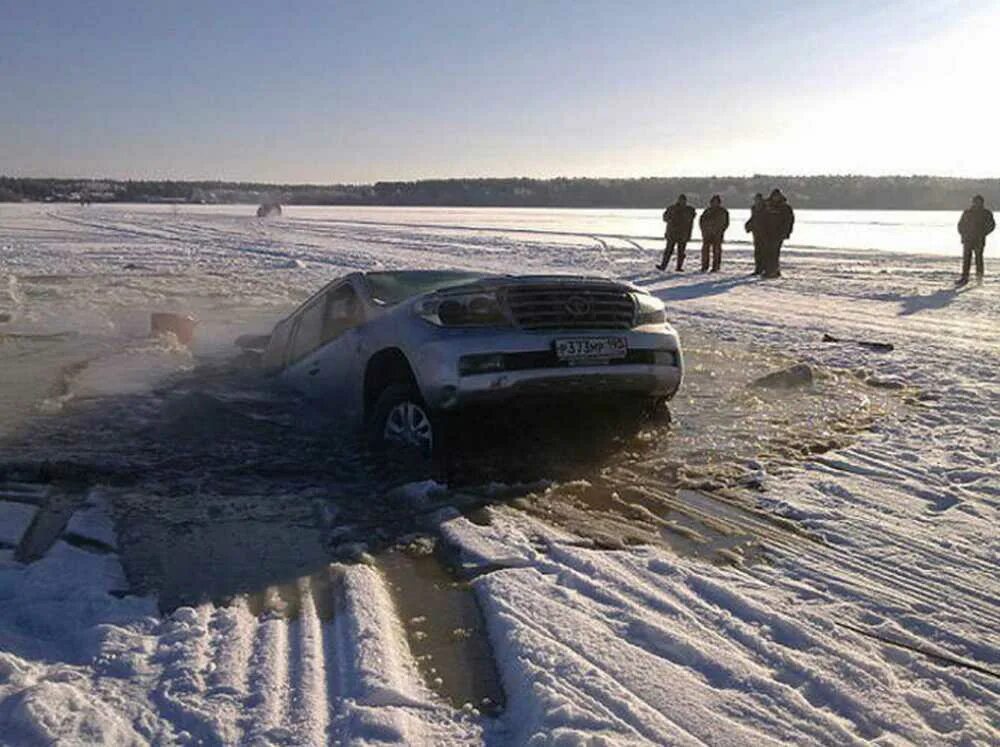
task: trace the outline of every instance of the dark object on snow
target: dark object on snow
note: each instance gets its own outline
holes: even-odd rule
[[[14,559],[22,563],[29,563],[40,559],[59,539],[82,499],[55,493],[48,500],[45,505],[40,507],[19,541],[14,551]]]
[[[68,331],[45,334],[17,333],[0,333],[0,342],[4,342],[8,340],[20,340],[36,342],[59,341],[63,340],[74,339],[79,336],[79,332],[75,331]]]
[[[784,369],[768,374],[757,379],[753,382],[752,386],[760,388],[768,388],[772,389],[781,388],[787,389],[812,385],[814,379],[811,367],[803,363],[798,363]]]
[[[883,343],[858,340],[843,340],[832,336],[828,334],[823,334],[822,342],[851,344],[863,347],[879,352],[890,352],[894,350],[894,345],[889,343]]]
[[[169,333],[173,333],[181,344],[188,346],[194,341],[194,331],[197,321],[194,317],[171,313],[158,312],[151,315],[151,336],[157,337]]]
[[[11,318],[11,314],[4,312],[0,312],[0,323],[10,322]]]
[[[968,280],[973,258],[975,259],[977,277],[981,280],[984,275],[984,253],[986,237],[996,228],[993,213],[985,208],[982,196],[976,195],[973,199],[972,206],[964,211],[958,224],[958,230],[961,236],[963,247],[963,258],[962,273],[959,284],[965,284]]]
[[[763,271],[763,237],[762,228],[760,222],[760,217],[764,209],[764,196],[760,193],[755,193],[751,210],[751,215],[745,224],[745,231],[752,234],[753,238],[754,254],[754,275],[761,275]]]
[[[897,379],[891,378],[885,378],[872,375],[863,380],[869,386],[875,388],[891,390],[901,390],[905,388],[905,383]]]
[[[759,237],[761,245],[762,277],[767,278],[780,277],[780,253],[784,240],[790,237],[794,227],[794,212],[779,189],[774,189],[756,217],[752,217],[755,240]]]
[[[262,354],[266,349],[271,337],[270,333],[266,334],[248,334],[240,336],[236,339],[234,344],[245,351],[251,353]]]
[[[262,203],[257,210],[257,217],[264,218],[274,216],[282,216],[282,209],[279,203]]]
[[[701,271],[706,272],[711,268],[712,273],[719,271],[721,264],[722,247],[725,232],[728,228],[730,223],[728,210],[722,206],[720,195],[714,195],[710,201],[710,206],[702,212],[699,223],[703,239]]]
[[[666,224],[665,235],[666,244],[662,260],[658,266],[661,270],[666,268],[675,249],[677,250],[677,270],[681,272],[686,254],[686,244],[690,239],[696,214],[695,209],[687,204],[687,197],[681,193],[673,205],[668,206],[663,214],[663,220]]]
[[[983,198],[977,195],[973,200],[973,205],[963,212],[958,225],[958,230],[964,242],[981,242],[995,229],[995,221],[992,212],[985,208]]]

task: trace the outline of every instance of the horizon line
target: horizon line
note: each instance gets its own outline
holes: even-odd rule
[[[826,173],[804,174],[777,174],[759,173],[739,175],[652,175],[625,177],[593,176],[472,176],[452,177],[382,178],[369,181],[346,181],[314,182],[275,181],[232,178],[204,178],[81,176],[35,176],[0,174],[0,179],[53,181],[210,183],[249,184],[288,187],[328,187],[339,186],[360,187],[386,183],[410,184],[424,182],[514,181],[519,180],[544,182],[561,180],[576,181],[624,181],[706,179],[727,180],[770,179],[807,179],[830,178],[879,179],[935,179],[957,181],[1000,181],[1000,176],[955,176],[926,173],[901,174]]]

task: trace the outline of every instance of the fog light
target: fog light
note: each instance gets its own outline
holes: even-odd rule
[[[450,385],[442,387],[440,397],[440,406],[445,409],[452,409],[458,402],[458,396],[457,387]]]
[[[469,375],[496,372],[505,370],[505,359],[503,354],[481,354],[479,355],[470,355],[462,356],[459,360],[459,371],[460,375]]]

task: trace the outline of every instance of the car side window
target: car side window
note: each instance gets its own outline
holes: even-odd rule
[[[361,304],[356,292],[350,285],[343,285],[333,290],[327,294],[326,312],[323,325],[322,338],[323,343],[330,341],[352,328],[359,325],[362,321]]]
[[[289,363],[293,363],[303,358],[322,344],[322,336],[325,305],[325,298],[319,298],[307,307],[299,314],[298,321],[291,347],[289,358]]]

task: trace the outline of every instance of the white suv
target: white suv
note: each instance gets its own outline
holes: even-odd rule
[[[682,357],[677,333],[666,321],[663,303],[636,286],[601,278],[558,276],[497,276],[458,271],[357,272],[327,284],[264,337],[242,338],[237,344],[260,353],[264,366],[304,393],[365,428],[371,444],[406,444],[428,453],[435,448],[435,432],[440,416],[468,405],[536,395],[551,398],[587,394],[660,404],[674,395],[682,380]]]

